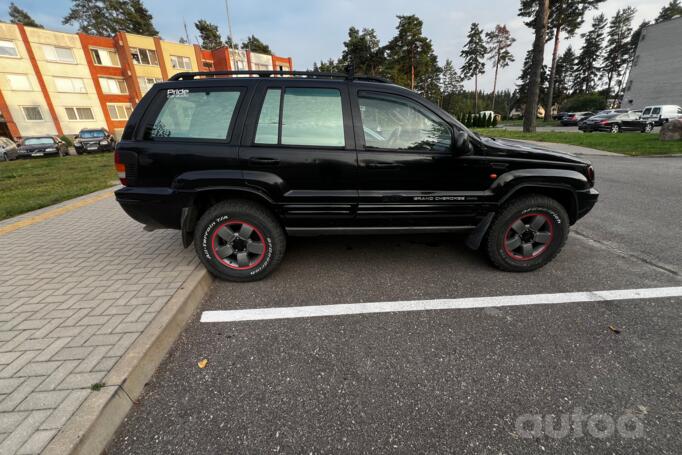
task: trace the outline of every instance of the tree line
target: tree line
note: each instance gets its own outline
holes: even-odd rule
[[[153,23],[153,17],[141,0],[72,0],[71,8],[61,22],[65,25],[77,25],[80,32],[92,35],[105,36],[113,36],[120,31],[147,36],[158,36],[159,34]],[[254,35],[249,36],[239,44],[233,42],[231,37],[222,38],[219,32],[218,26],[204,19],[200,19],[193,24],[198,33],[202,48],[211,50],[226,46],[232,48],[239,48],[265,54],[272,54],[270,47]],[[31,17],[29,13],[11,2],[8,11],[10,22],[31,27],[43,28],[44,27]],[[189,33],[185,37],[180,39],[180,43],[189,44]]]

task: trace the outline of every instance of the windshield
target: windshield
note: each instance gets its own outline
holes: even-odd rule
[[[79,135],[80,138],[100,138],[105,137],[105,134],[103,130],[90,130],[86,131],[82,131]]]
[[[24,140],[23,144],[26,145],[34,145],[49,144],[53,144],[54,142],[52,138],[50,137],[40,137],[38,138],[28,138]]]

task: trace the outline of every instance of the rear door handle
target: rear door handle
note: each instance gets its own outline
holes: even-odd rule
[[[249,159],[249,163],[252,165],[257,166],[277,166],[281,163],[278,159],[265,157],[253,157]]]
[[[380,169],[393,169],[401,167],[403,167],[403,165],[399,163],[393,162],[371,162],[367,164],[368,169],[369,168]]]

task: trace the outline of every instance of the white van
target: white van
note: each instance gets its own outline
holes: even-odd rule
[[[675,105],[659,105],[657,106],[648,106],[643,109],[641,116],[641,121],[647,123],[647,125],[652,125],[659,126],[671,120],[682,118],[682,107]]]

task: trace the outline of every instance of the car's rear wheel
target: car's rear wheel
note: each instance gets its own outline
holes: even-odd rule
[[[250,201],[240,200],[219,203],[206,211],[197,223],[194,234],[194,243],[196,252],[201,261],[213,275],[224,280],[244,282],[260,280],[272,272],[282,260],[286,247],[286,236],[280,224],[271,212],[259,204]]]
[[[566,241],[569,230],[569,217],[564,207],[554,199],[538,195],[532,195],[513,200],[505,205],[494,220],[488,233],[487,248],[488,256],[495,266],[504,271],[517,272],[526,272],[535,270],[547,264],[559,253]]]

